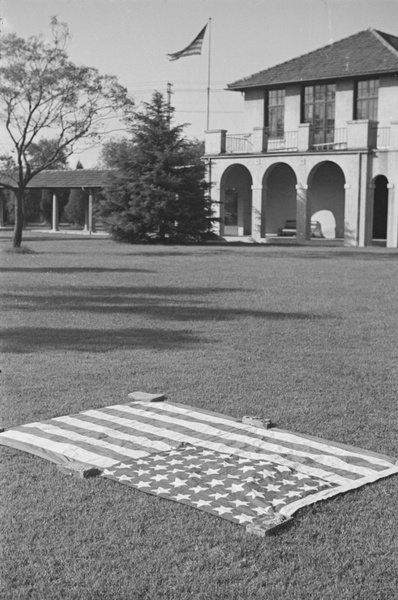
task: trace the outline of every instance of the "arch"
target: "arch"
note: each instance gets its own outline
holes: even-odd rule
[[[383,175],[377,175],[373,181],[374,186],[373,201],[373,212],[372,235],[372,240],[386,240],[387,236],[388,208],[388,179]]]
[[[235,164],[228,167],[224,172],[221,178],[220,187],[220,235],[239,236],[251,235],[252,229],[252,175],[245,165]]]
[[[311,171],[308,178],[309,194],[308,192],[309,212],[312,223],[317,222],[320,224],[320,229],[323,237],[327,239],[333,239],[344,238],[345,208],[345,185],[346,181],[344,173],[340,166],[332,161],[323,161],[315,166]]]
[[[263,181],[262,226],[262,236],[267,236],[278,235],[278,232],[285,227],[286,221],[296,221],[296,190],[297,178],[294,170],[287,163],[281,162],[272,165],[264,174]]]

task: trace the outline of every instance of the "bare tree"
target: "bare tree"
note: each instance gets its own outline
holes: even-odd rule
[[[128,114],[133,105],[126,89],[118,83],[114,76],[100,75],[96,69],[75,64],[68,59],[67,49],[70,39],[68,26],[53,17],[51,21],[52,39],[49,43],[40,36],[33,36],[26,40],[14,34],[0,36],[0,119],[8,134],[13,151],[5,156],[0,156],[0,186],[15,190],[15,224],[13,247],[21,247],[23,224],[23,200],[26,187],[34,176],[58,162],[61,155],[70,156],[76,148],[76,144],[84,139],[92,144],[105,133],[107,120]],[[43,139],[51,140],[51,143],[39,144]]]

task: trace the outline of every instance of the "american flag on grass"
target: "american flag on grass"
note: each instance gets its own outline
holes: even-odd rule
[[[266,429],[245,424],[231,417],[170,402],[149,402],[140,401],[92,410],[13,428],[0,434],[0,443],[24,450],[60,464],[71,461],[100,468],[103,476],[151,494],[188,505],[253,529],[263,531],[283,522],[302,507],[375,481],[398,472],[398,466],[394,459],[353,447],[277,429]]]

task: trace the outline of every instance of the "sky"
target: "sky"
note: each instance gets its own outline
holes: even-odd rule
[[[398,36],[398,0],[0,0],[0,15],[5,33],[13,32],[22,38],[42,34],[50,40],[50,18],[54,15],[68,24],[72,38],[68,51],[70,59],[76,63],[97,68],[101,74],[116,75],[120,83],[127,87],[137,104],[149,101],[155,89],[166,95],[168,81],[172,85],[171,102],[175,109],[175,123],[186,124],[185,135],[190,138],[203,139],[207,124],[207,94],[209,67],[210,62],[210,118],[209,129],[225,129],[230,133],[243,133],[243,98],[240,92],[225,91],[227,84],[371,27]],[[175,61],[169,61],[166,55],[181,50],[191,43],[210,18],[212,23],[207,30],[200,56],[185,57]],[[90,148],[78,157],[86,168],[97,166],[99,153],[98,148]],[[0,150],[7,148],[8,140],[0,129]]]

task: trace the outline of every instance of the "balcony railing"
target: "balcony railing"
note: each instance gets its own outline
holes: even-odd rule
[[[324,138],[326,141],[314,143],[313,145],[313,149],[322,151],[327,150],[347,150],[347,128],[337,128],[329,132],[319,132],[315,133],[314,137],[316,141],[318,134],[320,139]],[[327,137],[334,138],[328,140]]]
[[[390,127],[378,127],[377,130],[376,144],[376,148],[379,149],[388,148],[390,145]]]
[[[226,130],[212,130],[206,132],[205,151],[207,155],[234,154],[241,154],[246,155],[250,154],[308,152],[319,151],[337,152],[342,151],[354,151],[368,149],[383,149],[398,148],[398,121],[391,121],[390,126],[384,127],[379,127],[377,122],[365,120],[347,121],[347,127],[334,129],[330,128],[324,130],[314,129],[309,123],[299,124],[297,131],[286,131],[279,137],[271,137],[269,130],[262,127],[253,127],[253,133],[227,134]]]
[[[290,131],[288,132],[284,132],[283,137],[274,138],[270,137],[267,140],[267,152],[283,152],[298,151],[298,131]]]
[[[238,134],[226,135],[226,153],[232,153],[230,154],[241,153],[252,153],[253,149],[252,134],[249,133],[245,134]]]

